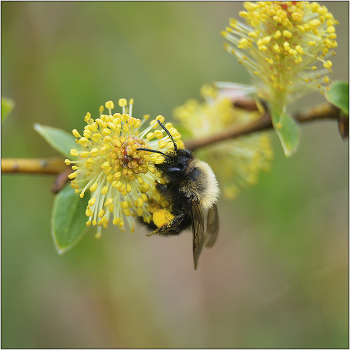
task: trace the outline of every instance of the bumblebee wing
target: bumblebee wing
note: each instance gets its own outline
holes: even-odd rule
[[[201,207],[197,201],[193,201],[191,204],[191,217],[192,221],[193,241],[193,250],[194,266],[195,270],[197,267],[198,259],[202,250],[204,242],[204,220],[202,212]]]
[[[206,242],[204,243],[206,247],[211,247],[215,244],[217,237],[219,229],[219,222],[217,206],[215,203],[208,211],[207,218],[207,228],[204,240]]]

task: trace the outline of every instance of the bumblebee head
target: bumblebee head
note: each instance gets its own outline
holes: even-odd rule
[[[187,170],[189,164],[193,158],[191,152],[185,149],[179,149],[173,152],[167,153],[167,156],[162,164],[159,164],[159,168],[163,173],[167,180],[174,183],[181,181]]]
[[[193,156],[191,152],[185,149],[178,149],[177,145],[169,131],[166,128],[158,119],[157,121],[159,124],[165,131],[174,144],[174,151],[167,152],[166,154],[160,151],[142,148],[138,148],[137,150],[142,150],[150,152],[162,154],[165,158],[164,163],[157,165],[157,166],[164,174],[168,181],[175,182],[181,181],[182,177],[185,173],[189,163],[193,158]]]

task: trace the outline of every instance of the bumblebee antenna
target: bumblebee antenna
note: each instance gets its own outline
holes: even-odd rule
[[[163,152],[155,150],[144,148],[139,148],[135,149],[139,151],[140,150],[151,152],[154,153],[158,153],[166,157],[171,157],[168,155],[163,153]]]
[[[158,124],[163,128],[172,141],[174,145],[174,149],[176,153],[177,151],[177,146],[172,136],[165,126],[157,119]]]

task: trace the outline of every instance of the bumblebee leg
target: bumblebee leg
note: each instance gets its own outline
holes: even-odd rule
[[[146,236],[151,236],[155,234],[162,235],[178,235],[180,231],[179,226],[185,218],[185,214],[181,212],[181,214],[175,217],[170,221],[166,224],[160,227],[154,231],[150,233],[146,234]]]

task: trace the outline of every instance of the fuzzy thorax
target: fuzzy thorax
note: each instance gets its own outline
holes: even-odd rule
[[[191,179],[192,186],[191,190],[194,192],[202,206],[205,211],[209,209],[212,205],[216,203],[220,193],[219,187],[214,173],[210,166],[206,163],[195,158],[193,165],[198,170],[191,175],[196,178]]]

